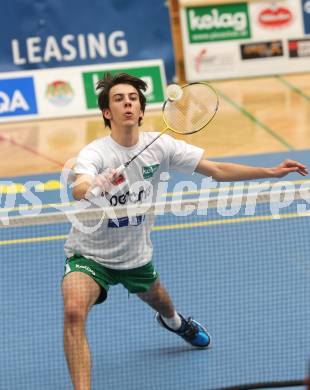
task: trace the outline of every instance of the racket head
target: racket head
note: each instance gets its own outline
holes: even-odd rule
[[[219,107],[219,98],[215,89],[209,84],[205,82],[194,82],[181,86],[182,92],[181,97],[173,100],[168,98],[164,103],[162,109],[163,120],[167,128],[176,133],[181,134],[192,134],[201,130],[212,121]]]

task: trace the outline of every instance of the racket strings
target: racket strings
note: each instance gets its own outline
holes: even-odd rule
[[[216,113],[218,105],[218,98],[214,90],[207,85],[208,84],[190,84],[184,87],[182,97],[179,99],[166,102],[163,112],[165,123],[173,131],[179,133],[188,134],[196,132],[200,130],[208,124]]]

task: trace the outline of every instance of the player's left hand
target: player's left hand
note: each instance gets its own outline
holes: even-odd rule
[[[273,171],[274,177],[279,178],[281,178],[292,172],[296,172],[303,176],[305,176],[308,174],[308,170],[306,166],[302,164],[297,161],[286,159],[280,164],[272,169]]]

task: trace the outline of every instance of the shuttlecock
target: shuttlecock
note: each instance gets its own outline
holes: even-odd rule
[[[168,86],[166,90],[167,96],[167,98],[171,101],[179,100],[182,96],[183,95],[183,91],[181,87],[179,85],[175,84],[172,84]]]

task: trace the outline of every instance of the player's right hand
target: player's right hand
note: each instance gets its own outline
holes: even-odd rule
[[[105,171],[100,174],[98,174],[95,178],[93,182],[92,187],[93,188],[99,187],[102,191],[102,193],[110,193],[114,185],[115,185],[114,182],[118,175],[116,169],[112,168],[107,168]]]

